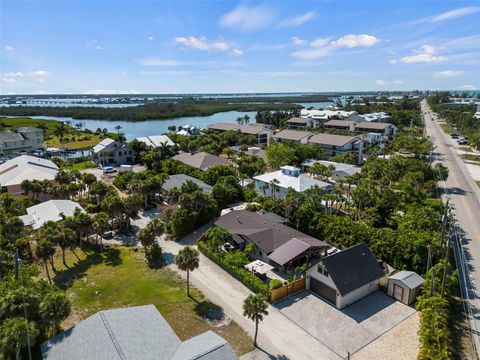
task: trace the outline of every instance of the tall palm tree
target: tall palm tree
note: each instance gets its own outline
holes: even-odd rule
[[[0,326],[0,351],[8,356],[15,354],[15,360],[21,360],[20,354],[22,349],[26,347],[30,344],[35,344],[35,339],[39,333],[34,322],[30,322],[20,317],[6,319]]]
[[[276,192],[278,184],[280,184],[279,180],[275,178],[271,180],[270,183],[272,190],[272,197],[275,198],[276,196]]]
[[[40,314],[43,320],[47,322],[51,323],[52,331],[52,337],[54,337],[60,324],[60,322],[68,316],[70,312],[70,304],[64,292],[59,291],[52,287],[51,287],[43,299],[39,306]]]
[[[254,346],[257,346],[258,326],[259,322],[263,320],[263,316],[268,314],[267,307],[268,309],[268,303],[263,295],[255,294],[257,295],[250,295],[244,300],[243,309],[243,315],[255,322]]]
[[[104,212],[100,212],[95,215],[92,226],[96,234],[97,239],[97,243],[99,240],[101,251],[103,248],[103,244],[102,239],[104,235],[104,234],[110,227],[109,219],[108,215]]]
[[[120,131],[122,128],[122,126],[118,125],[116,125],[115,128],[117,131],[117,135],[120,135]]]
[[[199,252],[190,246],[186,246],[186,247],[179,251],[178,255],[175,258],[175,263],[181,271],[187,271],[187,294],[190,298],[189,274],[189,272],[194,270],[199,267]]]
[[[60,124],[56,125],[54,129],[53,134],[59,138],[60,142],[60,146],[62,146],[64,137],[68,130],[64,122]]]
[[[48,268],[48,263],[55,253],[55,248],[53,244],[50,240],[44,239],[43,238],[38,241],[37,245],[36,252],[37,257],[43,261],[44,263],[46,273],[49,283],[52,284],[51,278],[50,275]]]

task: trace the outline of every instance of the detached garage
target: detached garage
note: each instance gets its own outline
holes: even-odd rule
[[[384,276],[383,271],[370,251],[366,244],[362,243],[349,248],[329,256],[320,259],[307,270],[307,288],[327,301],[331,303],[339,309],[341,309],[359,300],[377,290],[379,279]]]
[[[401,271],[389,277],[388,282],[388,289],[387,294],[392,297],[401,302],[407,305],[414,303],[418,294],[419,289],[425,280],[421,276],[414,272],[410,271]]]

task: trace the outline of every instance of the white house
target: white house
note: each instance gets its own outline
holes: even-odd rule
[[[300,173],[300,169],[292,166],[282,166],[280,170],[260,175],[253,177],[255,184],[255,188],[258,194],[270,197],[284,199],[286,196],[288,188],[292,188],[295,192],[302,192],[315,186],[317,186],[322,190],[327,192],[333,190],[333,185],[327,183],[319,180],[314,179]]]
[[[301,115],[302,117],[306,117],[314,119],[321,121],[326,121],[332,119],[342,119],[356,113],[356,112],[352,111],[332,110],[319,110],[311,109],[313,110],[302,109],[301,111]]]
[[[130,164],[134,163],[135,159],[135,152],[123,142],[118,140],[108,138],[103,140],[92,148],[92,159],[97,165],[106,166],[115,166],[125,164]]]
[[[320,146],[324,151],[325,156],[334,156],[338,154],[349,153],[353,153],[357,154],[357,163],[361,163],[363,154],[364,144],[363,140],[358,137],[354,136],[337,135],[329,134],[318,134],[309,138],[309,143],[316,144]]]
[[[331,177],[332,180],[345,179],[357,173],[361,173],[361,167],[351,164],[334,162],[330,161],[311,159],[306,159],[301,165],[303,171],[308,172],[310,167],[317,163],[326,166],[333,166],[334,168]]]
[[[153,148],[157,148],[163,146],[174,146],[175,144],[168,136],[164,135],[152,135],[154,136],[138,137],[134,139],[138,141],[144,143],[149,147]]]
[[[0,185],[4,191],[14,194],[21,194],[23,191],[20,184],[25,180],[37,180],[41,181],[46,180],[53,181],[58,173],[59,169],[51,160],[44,159],[28,155],[22,155],[7,161],[0,165]]]
[[[306,117],[294,117],[286,121],[288,127],[294,129],[298,129],[313,128],[318,126],[319,122],[317,119],[310,118]]]
[[[72,216],[77,208],[84,212],[83,208],[76,202],[69,200],[51,200],[44,202],[26,209],[27,214],[20,217],[26,226],[32,226],[33,229],[39,229],[45,222],[50,221],[56,222],[62,220],[64,216]]]
[[[365,243],[361,243],[349,248],[320,259],[313,263],[306,273],[306,287],[319,296],[331,303],[339,309],[341,309],[369,295],[378,289],[379,281],[384,276],[384,272],[373,255]]]
[[[0,131],[0,153],[8,154],[18,152],[29,152],[37,150],[43,148],[44,142],[44,138],[42,129],[35,127],[20,127],[14,131],[6,130],[8,131]]]

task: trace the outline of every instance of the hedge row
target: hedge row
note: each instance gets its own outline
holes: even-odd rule
[[[253,292],[262,294],[269,297],[270,293],[268,286],[260,279],[246,269],[242,268],[235,267],[225,263],[221,254],[215,252],[210,249],[205,242],[199,241],[197,244],[199,250],[205,255],[230,274],[241,282],[248,288]]]

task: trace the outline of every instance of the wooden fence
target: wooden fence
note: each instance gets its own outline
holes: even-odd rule
[[[276,302],[305,289],[306,283],[305,278],[300,279],[287,284],[280,288],[275,289],[271,291],[270,296],[270,302],[272,303]]]

